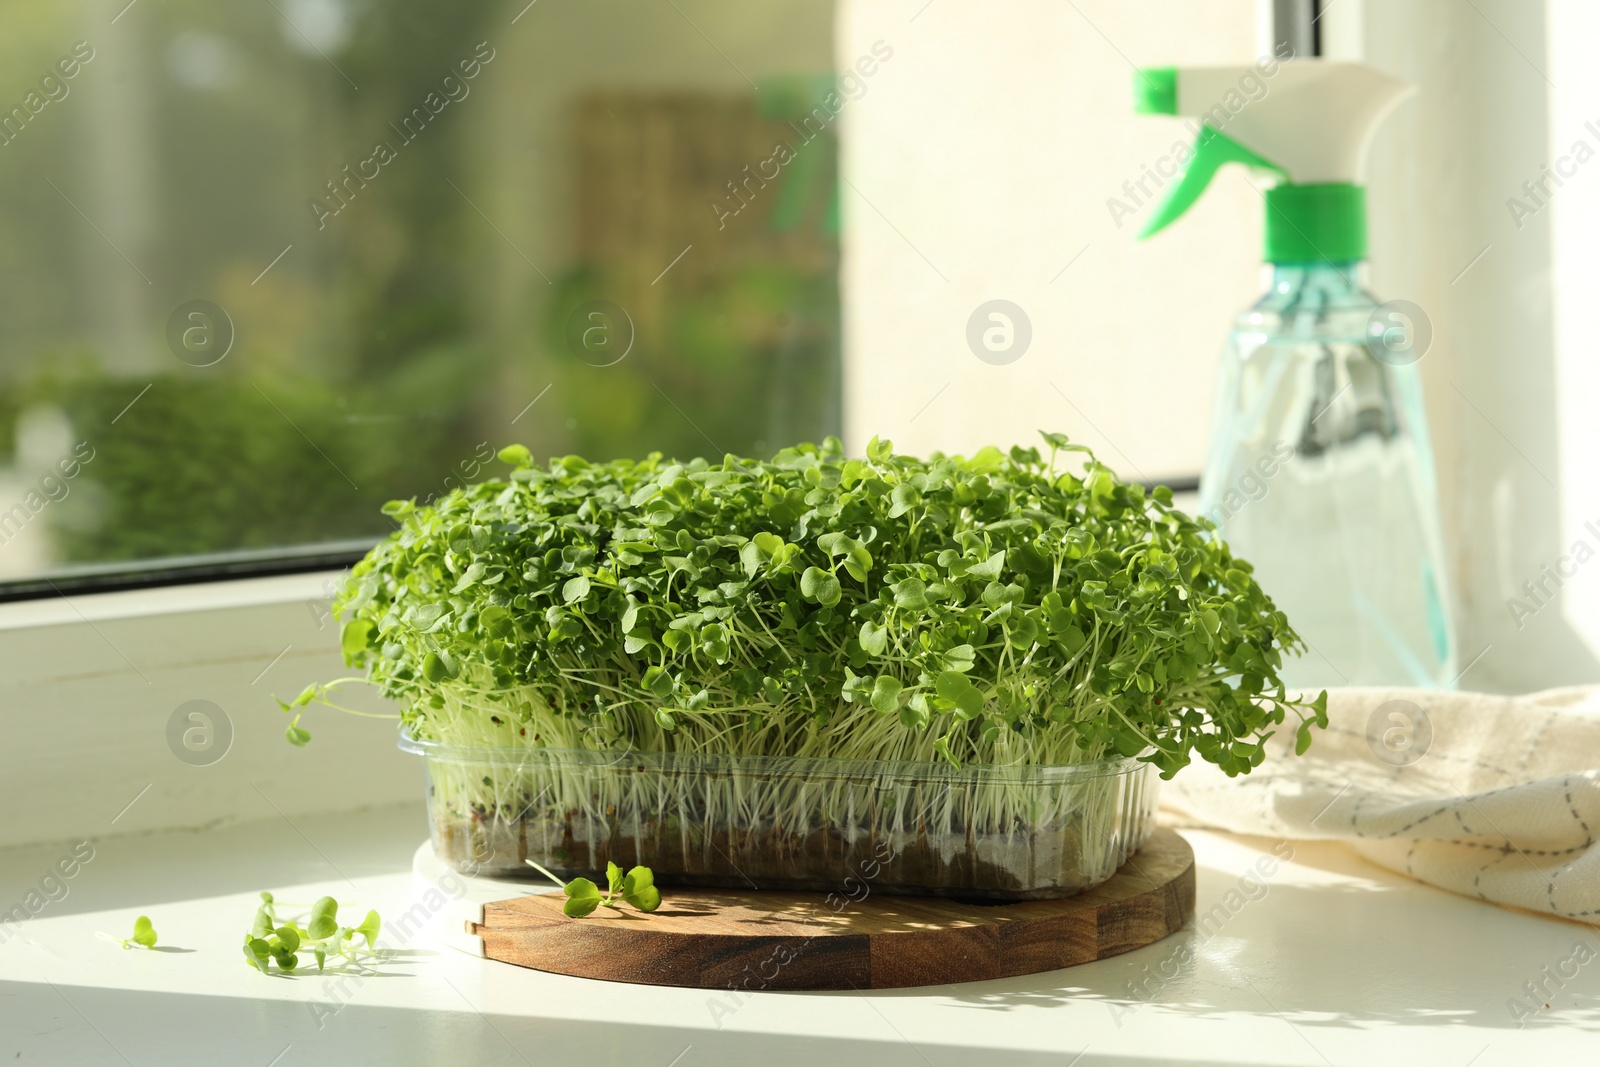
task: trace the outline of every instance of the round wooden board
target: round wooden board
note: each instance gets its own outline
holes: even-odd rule
[[[975,981],[1053,970],[1112,956],[1158,941],[1181,927],[1195,912],[1195,876],[1193,850],[1176,832],[1162,827],[1106,884],[1068,899],[985,905],[923,897],[893,897],[871,893],[835,912],[820,894],[683,889],[666,889],[660,909],[652,914],[602,908],[588,918],[573,919],[561,914],[562,894],[548,893],[485,904],[483,921],[472,926],[489,958],[560,974],[613,981],[719,989],[803,990],[893,988]]]

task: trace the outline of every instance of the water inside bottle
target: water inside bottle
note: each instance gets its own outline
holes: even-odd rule
[[[1433,468],[1415,363],[1421,352],[1369,343],[1376,302],[1353,284],[1351,273],[1328,267],[1278,267],[1272,292],[1239,320],[1225,353],[1210,454],[1201,487],[1201,511],[1215,522],[1235,553],[1250,561],[1261,584],[1310,647],[1305,657],[1285,662],[1284,676],[1291,686],[1372,685],[1454,686],[1456,666]]]

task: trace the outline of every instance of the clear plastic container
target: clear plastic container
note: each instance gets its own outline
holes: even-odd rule
[[[538,878],[528,858],[564,877],[602,877],[607,862],[648,865],[660,884],[791,890],[838,891],[859,899],[866,891],[1005,901],[1069,896],[1106,881],[1151,834],[1159,777],[1151,765],[1127,758],[1065,766],[955,766],[875,761],[453,746],[401,737],[400,748],[424,758],[432,842],[438,856],[463,873]]]

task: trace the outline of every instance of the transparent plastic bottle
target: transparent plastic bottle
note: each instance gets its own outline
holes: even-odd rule
[[[1379,305],[1356,281],[1357,264],[1275,264],[1271,291],[1238,318],[1224,357],[1209,454],[1201,485],[1201,512],[1216,522],[1233,551],[1253,564],[1259,582],[1311,648],[1305,656],[1285,664],[1284,676],[1291,686],[1399,685],[1452,689],[1456,676],[1456,656],[1438,519],[1437,490],[1415,359],[1407,324],[1373,317]]]

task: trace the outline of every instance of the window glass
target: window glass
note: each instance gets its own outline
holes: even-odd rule
[[[839,147],[832,110],[834,7],[818,0],[586,0],[582,1],[290,0],[246,4],[183,0],[13,0],[0,18],[0,322],[0,578],[21,578],[111,562],[371,541],[391,528],[377,509],[387,498],[432,496],[480,475],[496,448],[515,439],[542,455],[755,454],[840,431]]]

